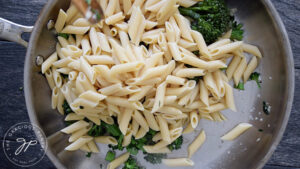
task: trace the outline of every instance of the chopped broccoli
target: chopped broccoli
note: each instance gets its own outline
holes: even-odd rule
[[[68,78],[68,74],[61,74],[61,75],[63,79],[67,79]]]
[[[115,158],[116,153],[113,151],[108,151],[106,155],[105,160],[110,162],[114,160]]]
[[[125,163],[123,169],[141,169],[144,167],[139,166],[136,160],[136,159],[131,156],[130,156],[126,162]]]
[[[90,158],[92,153],[90,152],[89,151],[86,155],[86,157]]]
[[[70,38],[69,37],[69,34],[63,33],[58,33],[58,36],[60,36],[66,39]]]
[[[258,78],[260,78],[260,74],[257,72],[253,72],[250,76],[250,80],[255,80],[256,82],[258,87],[261,88],[261,84],[260,86],[261,80]]]
[[[137,148],[132,146],[129,146],[125,148],[128,150],[126,151],[133,155],[137,155],[138,153],[138,149]]]
[[[73,112],[69,105],[67,101],[65,100],[62,106],[65,114],[66,115]]]
[[[180,149],[182,144],[183,144],[183,137],[181,136],[179,137],[169,145],[168,144],[168,148],[172,151],[175,150]]]
[[[232,26],[232,31],[230,39],[233,40],[237,40],[241,41],[243,39],[243,35],[244,31],[242,29],[243,25],[241,24],[237,24],[237,22],[234,22]]]
[[[114,146],[112,146],[110,147],[114,150],[117,149],[121,151],[125,148],[122,146],[122,144],[124,136],[122,133],[119,137],[115,137],[117,140],[118,138],[118,144]]]
[[[179,10],[182,15],[187,16],[191,18],[191,29],[201,32],[207,44],[210,44],[216,41],[222,34],[226,32],[233,27],[233,34],[232,38],[237,40],[242,39],[243,31],[241,34],[241,24],[233,24],[234,18],[230,13],[230,11],[223,0],[205,0],[199,2],[191,7],[188,8],[180,7]]]
[[[157,164],[161,163],[162,159],[167,157],[167,155],[165,154],[153,154],[147,153],[144,157],[145,160],[153,164]]]
[[[240,90],[244,90],[244,83],[243,82],[239,82],[239,84],[233,88],[235,88]]]
[[[198,56],[200,55],[199,50],[195,51],[192,52],[192,53]]]
[[[88,131],[88,135],[91,136],[95,137],[100,136],[104,134],[104,130],[101,125],[99,125],[93,124],[92,128]]]
[[[76,122],[77,121],[65,121],[66,126],[68,126]]]
[[[111,125],[104,122],[102,122],[102,124],[106,129],[106,131],[110,134],[115,137],[117,137],[121,135],[122,135],[122,134],[119,128],[116,124],[113,124]]]

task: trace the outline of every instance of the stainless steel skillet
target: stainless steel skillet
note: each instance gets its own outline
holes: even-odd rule
[[[214,169],[223,168],[237,169],[244,168],[262,168],[276,148],[284,132],[289,116],[292,104],[294,87],[294,69],[293,58],[288,38],[284,27],[277,13],[269,0],[252,1],[248,0],[241,1],[237,0],[228,0],[227,2],[231,8],[237,8],[236,16],[244,25],[246,33],[245,41],[252,44],[258,45],[262,51],[264,56],[258,69],[262,76],[262,88],[258,89],[255,82],[248,82],[245,87],[246,91],[235,91],[235,95],[238,113],[227,111],[223,112],[228,119],[226,122],[216,123],[200,120],[201,125],[199,129],[204,128],[207,134],[207,140],[202,148],[197,152],[193,158],[196,164],[193,168],[210,168]],[[51,32],[47,30],[46,25],[49,19],[56,19],[58,12],[60,8],[66,9],[71,1],[53,0],[47,3],[41,13],[34,27],[24,27],[20,25],[16,25],[0,19],[0,38],[4,38],[21,43],[25,46],[27,42],[22,42],[16,37],[20,32],[32,31],[31,36],[27,51],[24,72],[24,87],[27,107],[31,122],[39,125],[43,130],[48,138],[48,144],[47,155],[57,168],[99,168],[99,164],[105,161],[103,158],[106,151],[103,147],[100,155],[94,155],[88,160],[82,152],[68,152],[62,151],[67,144],[67,137],[58,132],[64,125],[62,116],[52,110],[50,106],[50,90],[43,76],[39,75],[40,67],[36,65],[36,57],[40,55],[45,58],[51,54],[55,49],[55,35]],[[219,137],[240,122],[248,122],[256,126],[233,142],[221,142]],[[268,101],[272,107],[270,115],[265,115],[262,110],[262,101]],[[185,143],[184,149],[169,156],[173,157],[185,155]],[[186,144],[196,135],[194,133],[185,139]],[[148,168],[163,168],[163,166],[154,166],[144,163]],[[138,159],[143,162],[142,158]]]

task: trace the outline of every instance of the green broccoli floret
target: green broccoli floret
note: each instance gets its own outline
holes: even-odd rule
[[[180,149],[182,144],[183,144],[183,137],[181,136],[179,137],[169,145],[168,144],[168,148],[172,151],[175,150]]]
[[[116,153],[113,151],[108,151],[106,155],[105,160],[110,162],[114,160],[115,158]]]
[[[235,86],[233,87],[240,90],[244,90],[245,88],[244,87],[244,83],[243,82],[239,82],[237,86]]]
[[[88,131],[88,135],[91,136],[95,137],[103,135],[105,131],[104,130],[102,126],[100,125],[93,124],[92,128]]]
[[[130,156],[126,162],[125,163],[123,169],[141,169],[144,167],[139,166],[136,160],[136,159],[131,156]]]
[[[228,31],[229,29],[234,28],[233,33],[232,39],[241,40],[244,32],[240,29],[243,27],[239,24],[233,24],[234,18],[230,13],[230,11],[223,0],[205,0],[199,2],[193,6],[188,8],[180,7],[179,10],[182,15],[187,16],[191,18],[191,29],[201,32],[207,44],[210,44],[214,42],[224,33]]]
[[[258,87],[261,88],[261,84],[260,86],[261,80],[259,79],[260,77],[260,73],[254,72],[250,75],[250,80],[255,80],[256,82]]]
[[[64,102],[62,106],[64,111],[65,116],[66,115],[73,112],[68,103],[65,99]]]
[[[69,37],[69,34],[63,33],[58,33],[57,35],[62,37],[66,39],[70,38]]]

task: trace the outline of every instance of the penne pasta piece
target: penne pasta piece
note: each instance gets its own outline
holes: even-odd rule
[[[233,93],[232,88],[229,84],[225,83],[224,82],[225,90],[225,100],[227,107],[234,111],[236,111],[236,107],[235,105]]]
[[[71,142],[73,142],[77,140],[84,135],[89,131],[89,128],[85,127],[86,128],[83,128],[72,133],[72,135],[70,136],[68,141]]]
[[[84,119],[84,116],[76,114],[77,113],[70,113],[65,117],[65,121],[69,121],[82,120]]]
[[[80,35],[84,35],[90,28],[90,26],[82,27],[75,26],[69,25],[65,27],[61,32],[62,33],[71,34],[75,34],[75,35],[79,34]]]
[[[96,55],[100,54],[101,52],[100,43],[97,36],[97,33],[94,27],[92,27],[89,32],[89,38],[91,43],[92,49],[93,54]]]
[[[256,68],[258,64],[258,62],[256,56],[253,56],[251,60],[245,70],[243,74],[243,79],[245,84],[247,82],[251,74]]]
[[[239,124],[234,128],[227,133],[223,136],[222,135],[221,139],[224,140],[230,141],[235,139],[247,130],[252,127],[252,124],[246,123],[241,123]]]
[[[56,22],[54,27],[55,27],[56,32],[61,32],[61,31],[63,28],[67,19],[67,14],[61,9],[60,9]]]
[[[206,139],[206,135],[204,130],[203,129],[200,133],[190,145],[189,144],[188,151],[188,158],[191,158],[194,153],[201,147]]]
[[[47,58],[43,63],[41,67],[41,70],[43,74],[50,68],[55,61],[57,61],[58,57],[57,59],[57,52],[55,52]]]
[[[129,123],[130,122],[133,111],[132,109],[127,109],[129,108],[125,109],[125,110],[122,115],[121,118],[119,126],[120,130],[124,136],[125,135],[126,135]]]
[[[143,114],[147,122],[147,123],[152,130],[159,131],[160,129],[158,124],[153,114],[149,112],[149,111],[145,109],[143,112]]]
[[[179,14],[174,14],[174,17],[179,27],[181,32],[181,36],[185,39],[191,42],[193,42],[193,39],[191,33],[191,29],[189,25],[189,23],[188,25],[184,17],[185,16],[183,16]]]
[[[52,89],[52,90],[51,105],[52,109],[56,109],[58,102],[59,88],[55,87]]]
[[[245,71],[247,66],[247,62],[245,57],[243,57],[236,69],[233,74],[233,79],[236,86],[238,85],[241,78]]]
[[[191,160],[187,158],[176,158],[172,159],[162,159],[162,163],[166,165],[171,167],[186,166],[194,166],[194,162]]]
[[[125,17],[123,14],[123,12],[119,12],[115,14],[110,16],[105,19],[105,23],[108,25],[113,25],[117,23],[118,22],[122,21]]]
[[[171,143],[170,133],[169,130],[167,122],[163,117],[159,116],[157,116],[157,120],[159,125],[161,134],[162,136],[162,140],[167,141],[165,142]]]
[[[155,150],[151,147],[153,146],[143,146],[144,150],[148,153],[156,154],[161,153],[171,153],[170,149],[166,147],[161,148],[157,150]]]
[[[72,151],[78,150],[79,149],[85,144],[92,140],[93,138],[89,136],[83,136],[81,137],[71,144],[65,148],[65,150]]]
[[[99,153],[99,150],[97,146],[93,140],[91,142],[90,140],[87,144],[88,148],[92,151],[91,152],[95,153]]]
[[[157,88],[155,99],[153,107],[151,113],[154,113],[155,112],[162,107],[163,107],[164,103],[164,98],[166,90],[166,83],[164,82],[160,84]]]
[[[65,128],[60,131],[67,134],[73,133],[73,132],[85,127],[87,127],[89,124],[86,122],[82,120],[78,121]]]
[[[226,71],[227,76],[228,80],[232,80],[231,79],[233,75],[241,60],[241,57],[239,56],[234,56],[231,62],[227,68]]]
[[[46,78],[49,86],[51,90],[52,89],[55,87],[55,83],[53,78],[53,74],[51,70],[52,69],[48,69],[45,73]]]
[[[259,49],[257,49],[259,48],[253,45],[247,44],[245,44],[243,42],[242,47],[243,51],[251,54],[255,56],[256,56],[261,59],[262,57],[262,55]]]
[[[122,164],[126,162],[130,155],[130,153],[128,152],[126,153],[125,153],[118,157],[112,161],[107,165],[107,169],[114,169],[121,165]]]
[[[135,110],[134,112],[133,110],[132,116],[135,121],[143,128],[144,128],[144,131],[145,129],[147,133],[149,130],[149,124],[148,126],[147,122],[141,113],[137,110]]]

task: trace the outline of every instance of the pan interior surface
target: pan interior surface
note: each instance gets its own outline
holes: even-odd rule
[[[228,168],[232,169],[249,168],[261,168],[268,159],[274,149],[277,145],[284,131],[290,112],[294,82],[293,79],[293,63],[288,40],[284,30],[278,17],[270,5],[270,1],[258,1],[254,2],[250,0],[238,1],[240,0],[228,0],[227,2],[230,8],[236,9],[235,18],[244,25],[245,35],[244,41],[251,44],[258,46],[264,56],[256,72],[261,72],[262,83],[259,89],[254,81],[248,82],[245,86],[245,91],[234,90],[234,94],[238,112],[233,112],[228,110],[223,112],[228,121],[220,122],[213,122],[202,119],[195,133],[184,135],[184,145],[179,151],[175,151],[167,157],[169,158],[182,157],[187,157],[187,146],[199,133],[202,129],[206,131],[207,139],[203,145],[192,158],[195,163],[194,167],[187,168],[215,169]],[[58,168],[70,168],[74,169],[87,168],[99,168],[100,164],[106,165],[107,163],[104,159],[105,155],[108,150],[106,145],[100,145],[100,154],[93,154],[90,158],[86,158],[85,153],[80,151],[72,152],[63,151],[68,144],[67,136],[58,131],[64,127],[63,117],[55,110],[51,109],[51,92],[46,80],[40,73],[40,67],[35,66],[35,57],[39,55],[45,59],[55,51],[56,39],[56,35],[47,29],[47,22],[51,19],[55,20],[60,8],[65,10],[68,8],[70,1],[64,1],[54,0],[48,2],[44,8],[36,24],[35,29],[32,35],[27,53],[25,69],[25,88],[26,102],[30,118],[32,122],[40,125],[48,139],[48,149],[47,155]],[[241,122],[247,122],[253,125],[253,127],[234,141],[221,141],[220,137]],[[144,161],[142,152],[137,157],[139,162],[148,168],[170,168],[162,165],[153,165]],[[263,101],[268,102],[271,106],[271,112],[269,116],[263,113]]]

